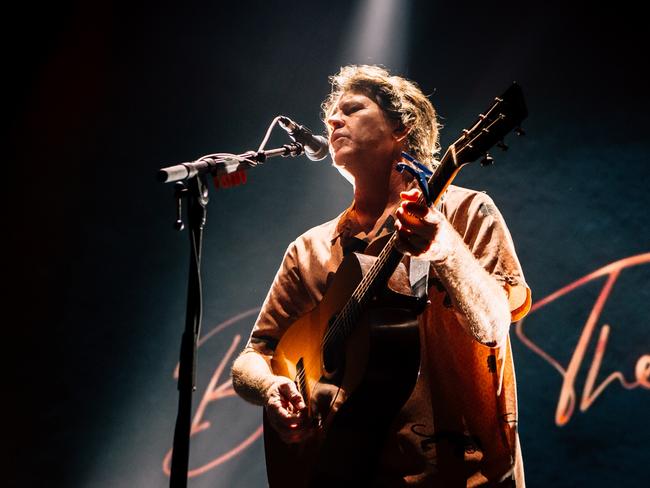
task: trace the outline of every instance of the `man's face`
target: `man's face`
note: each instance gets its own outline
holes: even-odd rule
[[[356,92],[345,92],[334,105],[326,120],[329,134],[330,152],[336,166],[346,170],[354,176],[358,176],[360,171],[367,171],[380,165],[390,165],[394,160],[399,159],[401,144],[397,136],[397,122],[390,119],[375,101],[363,94]]]

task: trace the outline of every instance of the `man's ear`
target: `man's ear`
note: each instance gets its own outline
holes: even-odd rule
[[[404,141],[407,137],[410,131],[410,128],[404,125],[400,122],[399,121],[396,127],[393,131],[393,137],[394,137],[396,141],[400,142]]]

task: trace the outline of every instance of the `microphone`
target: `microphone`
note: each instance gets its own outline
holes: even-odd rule
[[[292,139],[304,146],[305,155],[312,161],[318,161],[323,159],[328,155],[329,149],[329,144],[326,138],[322,136],[316,136],[307,128],[296,123],[289,118],[281,115],[278,120],[282,128],[287,131]]]

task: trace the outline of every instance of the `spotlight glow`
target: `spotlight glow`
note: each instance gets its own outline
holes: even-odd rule
[[[343,64],[383,64],[394,72],[403,73],[407,66],[408,58],[408,22],[411,5],[411,1],[387,0],[362,0],[358,5],[357,10],[351,22],[343,59]]]

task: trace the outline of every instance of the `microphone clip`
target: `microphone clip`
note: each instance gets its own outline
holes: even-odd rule
[[[303,146],[305,155],[310,159],[314,161],[318,161],[323,159],[329,154],[329,144],[326,138],[322,136],[313,134],[311,130],[304,126],[298,124],[286,116],[278,116],[277,120],[279,124],[289,135],[294,142]]]

